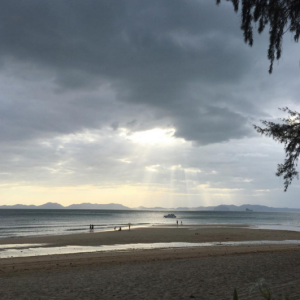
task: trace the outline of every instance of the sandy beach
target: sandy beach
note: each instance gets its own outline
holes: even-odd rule
[[[192,298],[201,299],[232,299],[233,288],[237,288],[242,299],[259,299],[256,283],[263,278],[268,282],[273,289],[277,299],[282,299],[283,295],[289,295],[291,300],[300,298],[300,258],[298,245],[252,245],[230,246],[197,247],[169,249],[99,252],[16,258],[0,259],[0,299],[188,299]],[[271,241],[294,240],[300,240],[300,233],[289,231],[261,230],[250,229],[246,226],[184,226],[179,228],[169,227],[160,228],[156,227],[134,229],[130,231],[75,234],[63,236],[43,237],[12,239],[4,239],[0,241],[1,245],[10,244],[50,243],[52,247],[68,245],[81,245],[88,246],[139,243],[178,242],[187,242],[196,243],[203,242],[252,241],[267,240]]]

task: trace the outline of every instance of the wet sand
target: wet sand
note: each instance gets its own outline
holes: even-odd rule
[[[157,243],[180,242],[196,243],[209,242],[244,241],[250,241],[271,240],[275,241],[286,240],[300,240],[300,232],[259,229],[252,229],[245,225],[230,225],[207,226],[200,225],[196,226],[179,226],[178,228],[173,226],[165,226],[161,227],[155,226],[150,227],[134,228],[130,231],[125,227],[122,231],[90,232],[89,230],[85,233],[65,235],[40,237],[18,238],[0,239],[0,245],[11,244],[49,244],[54,247],[71,245],[88,246],[140,243]]]
[[[119,252],[87,253],[33,257],[0,259],[0,299],[190,299],[194,297],[198,299],[232,299],[233,288],[237,288],[242,299],[259,299],[255,283],[262,278],[268,281],[273,288],[276,295],[281,299],[283,294],[289,294],[291,300],[300,298],[300,247],[296,245],[271,245],[249,246],[214,247],[200,247],[181,249],[142,250]],[[130,231],[77,234],[67,236],[13,239],[0,240],[1,244],[24,243],[52,243],[52,246],[63,245],[96,245],[128,243],[179,242],[187,242],[281,240],[300,240],[300,233],[296,232],[265,230],[254,230],[244,227],[227,227],[198,226],[191,228],[143,228]]]

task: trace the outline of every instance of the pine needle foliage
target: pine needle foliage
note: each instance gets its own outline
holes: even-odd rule
[[[244,41],[251,46],[253,45],[253,27],[254,23],[258,23],[257,30],[261,34],[268,24],[269,32],[269,39],[268,58],[270,62],[269,73],[271,74],[273,70],[273,66],[275,59],[279,60],[282,53],[282,42],[284,33],[290,31],[293,35],[295,42],[298,42],[300,34],[300,0],[225,0],[233,3],[234,11],[238,12],[240,3],[242,7],[241,22],[241,28],[244,33]],[[221,0],[216,0],[216,4],[220,4]]]
[[[284,190],[286,191],[294,178],[299,178],[299,174],[296,168],[298,163],[298,159],[300,152],[300,113],[291,110],[287,107],[279,109],[288,113],[288,117],[280,119],[282,123],[277,123],[266,121],[262,121],[266,128],[262,128],[256,125],[254,127],[258,133],[273,138],[274,140],[284,144],[284,147],[286,156],[285,160],[283,164],[278,164],[276,176],[283,176],[284,180]]]

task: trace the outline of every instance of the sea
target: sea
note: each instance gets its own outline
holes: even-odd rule
[[[300,213],[266,212],[241,212],[219,211],[150,211],[128,210],[75,210],[25,209],[21,210],[15,209],[2,209],[0,212],[0,238],[10,238],[40,236],[59,235],[86,232],[88,232],[90,224],[94,224],[94,231],[105,231],[112,230],[116,227],[128,227],[128,223],[131,223],[132,228],[136,227],[158,225],[175,225],[177,220],[184,225],[234,224],[241,225],[249,225],[255,228],[291,230],[296,231],[300,231]],[[176,214],[176,219],[164,218],[164,215],[171,213]]]

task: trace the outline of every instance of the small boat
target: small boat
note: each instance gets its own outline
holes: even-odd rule
[[[165,217],[163,218],[176,218],[176,215],[172,214],[168,214],[163,216]]]

